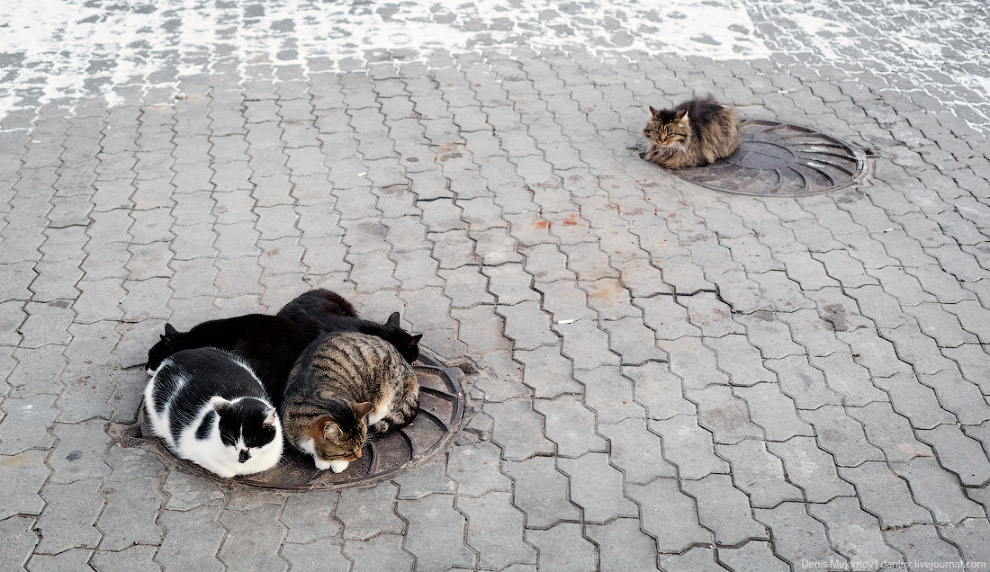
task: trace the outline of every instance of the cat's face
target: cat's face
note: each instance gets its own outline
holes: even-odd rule
[[[239,463],[245,463],[251,460],[258,451],[280,437],[278,429],[279,420],[275,409],[262,401],[252,398],[245,398],[229,402],[221,397],[213,397],[210,403],[219,417],[219,436],[232,461],[235,460]]]
[[[691,129],[687,112],[683,110],[675,112],[670,110],[658,110],[650,107],[651,119],[644,129],[643,133],[650,141],[662,146],[671,146],[684,145],[689,137]]]
[[[160,340],[148,351],[147,370],[152,374],[166,358],[183,349],[181,342],[182,334],[175,329],[171,324],[165,323],[165,334],[160,336]]]
[[[303,449],[311,453],[317,468],[324,470],[334,467],[336,472],[340,471],[335,467],[346,467],[347,463],[360,459],[367,435],[366,417],[373,407],[369,401],[350,405],[352,415],[338,415],[334,417],[327,415],[317,418],[309,428],[305,441],[301,444]]]
[[[399,312],[394,312],[389,318],[385,324],[385,335],[384,339],[396,347],[405,360],[411,364],[419,357],[419,342],[422,338],[422,334],[412,335],[401,328]]]

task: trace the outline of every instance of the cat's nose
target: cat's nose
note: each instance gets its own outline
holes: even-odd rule
[[[243,450],[239,452],[239,457],[238,462],[243,463],[249,460],[250,458],[250,454],[247,450]]]

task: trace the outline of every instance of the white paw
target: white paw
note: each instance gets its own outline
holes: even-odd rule
[[[338,460],[336,461],[331,461],[329,464],[330,469],[335,473],[339,473],[345,470],[349,466],[350,462],[348,461],[342,461]]]

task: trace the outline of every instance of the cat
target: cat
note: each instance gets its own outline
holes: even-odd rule
[[[144,395],[144,403],[153,433],[159,436],[177,456],[191,461],[224,478],[261,472],[276,466],[281,459],[283,447],[282,429],[276,407],[272,404],[260,381],[246,364],[229,352],[212,348],[201,348],[180,351],[162,361],[147,384]]]
[[[650,107],[651,119],[642,132],[650,142],[643,158],[669,169],[706,165],[732,155],[741,144],[740,123],[739,116],[733,108],[721,105],[710,95],[705,98],[686,101],[673,108],[658,110]]]
[[[393,344],[409,363],[414,363],[419,356],[419,342],[422,338],[422,334],[412,335],[401,327],[399,312],[393,312],[384,324],[359,318],[352,305],[336,293],[325,289],[315,289],[298,296],[283,307],[276,315],[290,320],[314,339],[319,334],[325,332],[355,331],[379,337]]]
[[[283,425],[287,441],[299,450],[312,456],[317,469],[341,472],[353,461],[361,457],[368,430],[382,433],[407,423],[416,415],[419,398],[419,386],[415,372],[394,346],[377,337],[357,332],[328,333],[315,340],[297,360],[287,383],[282,411]]]
[[[297,358],[316,335],[309,336],[289,320],[281,317],[261,314],[250,314],[245,316],[207,321],[197,325],[187,332],[179,332],[170,324],[165,324],[165,333],[149,351],[147,365],[149,373],[157,369],[164,359],[182,350],[207,347],[212,347],[230,351],[246,362],[261,381],[276,407],[280,406],[286,380]]]

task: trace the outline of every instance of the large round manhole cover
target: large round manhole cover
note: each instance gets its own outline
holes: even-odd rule
[[[747,119],[741,122],[742,142],[738,150],[727,159],[708,166],[682,169],[673,172],[680,178],[711,189],[741,194],[767,196],[801,196],[834,190],[857,183],[866,175],[866,153],[854,145],[807,127],[767,120]]]
[[[302,455],[287,445],[281,465],[262,473],[235,477],[229,481],[263,487],[289,489],[326,489],[379,480],[411,466],[443,448],[460,427],[464,414],[464,395],[458,382],[459,370],[444,367],[435,359],[421,352],[420,359],[414,366],[420,385],[420,411],[409,425],[378,436],[370,436],[360,459],[351,463],[343,473],[316,470],[310,455]],[[144,419],[144,409],[142,405],[137,423],[133,428],[120,431],[128,445],[145,447],[159,455],[166,464],[180,464],[216,479],[220,478],[192,463],[174,456],[160,439],[154,437]],[[141,435],[149,438],[134,438]]]

